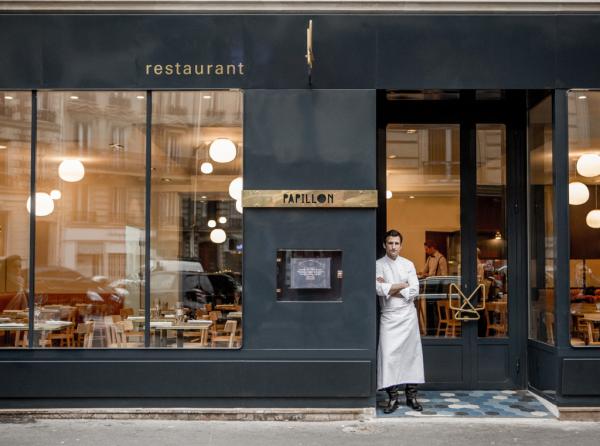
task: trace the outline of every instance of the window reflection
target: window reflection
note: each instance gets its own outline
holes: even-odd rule
[[[600,209],[598,199],[598,187],[600,183],[600,92],[576,90],[568,92],[569,125],[569,172],[570,264],[571,344],[575,346],[600,346],[600,248],[597,242],[600,236]]]
[[[242,332],[242,211],[241,202],[243,149],[242,132],[242,94],[237,91],[199,91],[195,92],[157,92],[153,94],[152,137],[151,292],[151,346],[158,347],[198,348],[237,348],[241,346]]]
[[[20,348],[28,346],[28,327],[29,317],[28,292],[26,281],[29,259],[29,215],[25,206],[30,195],[31,93],[2,91],[0,95],[0,313],[0,347],[16,347]]]
[[[55,198],[49,202],[39,201],[36,216],[35,318],[38,325],[34,347],[52,348],[97,347],[121,348],[144,347],[143,318],[142,325],[126,318],[143,315],[144,306],[143,266],[144,262],[145,168],[145,132],[146,100],[133,92],[42,92],[38,94],[37,193],[54,193]]]
[[[552,98],[548,97],[530,110],[528,122],[529,168],[529,274],[529,338],[554,345],[555,341],[555,321],[554,310],[555,306],[554,279],[555,242],[553,214],[554,204],[553,186],[552,129]]]
[[[408,124],[392,124],[387,126],[386,162],[387,184],[387,228],[396,228],[402,232],[404,239],[401,255],[414,263],[420,277],[420,295],[417,304],[420,331],[423,336],[456,337],[461,336],[461,322],[455,318],[448,305],[448,292],[450,284],[460,284],[460,134],[458,125]]]

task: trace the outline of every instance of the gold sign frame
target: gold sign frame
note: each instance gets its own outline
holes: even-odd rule
[[[242,200],[243,208],[378,208],[378,195],[377,190],[244,190]]]

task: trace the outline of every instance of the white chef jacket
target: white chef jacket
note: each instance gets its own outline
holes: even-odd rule
[[[377,385],[378,389],[401,384],[418,384],[424,382],[424,371],[422,349],[417,314],[414,302],[419,292],[419,284],[415,268],[412,262],[405,258],[398,256],[394,261],[386,255],[376,261],[376,277],[383,277],[384,283],[376,282],[376,291],[379,298],[381,311],[380,324],[380,333],[378,351],[378,362]],[[390,296],[389,292],[393,283],[407,282],[409,286],[401,291],[398,296]]]

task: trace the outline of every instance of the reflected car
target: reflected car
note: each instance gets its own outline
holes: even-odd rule
[[[158,302],[172,306],[177,302],[182,302],[183,306],[193,310],[204,309],[205,304],[209,303],[213,305],[228,304],[241,304],[242,285],[228,274],[187,271],[154,271],[151,277],[151,300],[153,304]]]

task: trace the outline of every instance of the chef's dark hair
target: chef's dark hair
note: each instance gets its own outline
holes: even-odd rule
[[[398,231],[394,229],[391,229],[385,233],[384,239],[384,243],[386,242],[388,237],[398,237],[400,238],[400,242],[402,245],[403,241],[403,237],[402,234]]]

